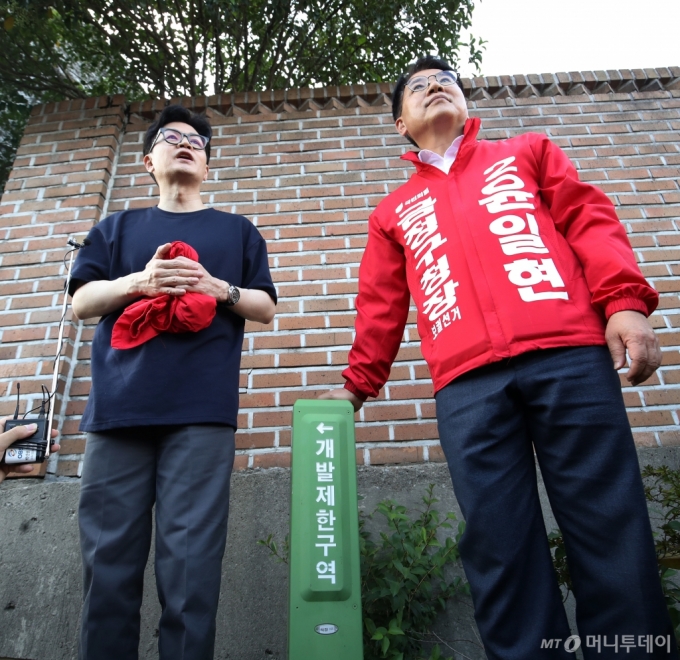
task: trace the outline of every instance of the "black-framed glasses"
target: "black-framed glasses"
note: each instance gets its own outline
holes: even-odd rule
[[[426,90],[429,85],[430,78],[434,78],[441,86],[448,86],[456,84],[460,75],[455,71],[441,71],[439,72],[428,76],[420,75],[409,79],[406,85],[412,92],[417,93]]]
[[[162,136],[165,141],[172,145],[180,145],[185,137],[190,147],[195,150],[204,150],[209,141],[208,137],[195,133],[191,133],[187,134],[172,128],[162,127],[159,130],[149,151],[151,151],[161,136]]]

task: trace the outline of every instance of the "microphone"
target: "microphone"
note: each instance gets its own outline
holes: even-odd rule
[[[87,238],[85,238],[82,243],[79,243],[73,239],[68,239],[67,244],[75,248],[76,249],[80,249],[87,246],[91,244],[91,241]]]

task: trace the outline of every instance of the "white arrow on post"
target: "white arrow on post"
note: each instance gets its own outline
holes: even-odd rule
[[[330,431],[334,430],[332,426],[327,426],[322,423],[320,423],[316,428],[317,431],[321,434],[322,434],[326,431]]]

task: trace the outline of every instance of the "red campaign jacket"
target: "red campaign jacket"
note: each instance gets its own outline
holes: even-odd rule
[[[477,141],[480,119],[467,121],[462,144],[448,175],[431,165],[420,162],[415,152],[402,156],[415,164],[416,172],[408,182],[386,197],[369,217],[368,240],[360,267],[355,340],[349,355],[345,387],[363,399],[377,394],[386,381],[400,345],[412,295],[416,308],[422,353],[429,367],[436,392],[468,370],[532,350],[559,347],[604,344],[605,319],[617,311],[634,310],[650,315],[658,303],[658,295],[641,275],[625,232],[608,197],[595,186],[579,181],[577,172],[565,154],[544,135],[528,134],[502,141]]]
[[[129,305],[115,322],[112,332],[111,344],[114,349],[128,349],[136,347],[164,332],[172,333],[197,332],[209,326],[216,314],[216,298],[201,293],[189,292],[181,296],[175,296],[166,294],[151,298],[145,297]],[[199,260],[197,252],[189,245],[180,241],[173,242],[166,258],[171,259],[182,256],[195,261]]]

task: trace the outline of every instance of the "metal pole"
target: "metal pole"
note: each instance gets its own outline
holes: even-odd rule
[[[66,281],[64,287],[64,295],[62,307],[62,313],[59,328],[57,344],[57,350],[53,372],[52,384],[50,390],[51,403],[49,411],[46,435],[47,439],[47,445],[45,451],[45,459],[50,456],[51,438],[51,432],[56,404],[56,393],[61,355],[67,305],[68,292],[71,276],[71,269],[76,248],[70,252]]]

